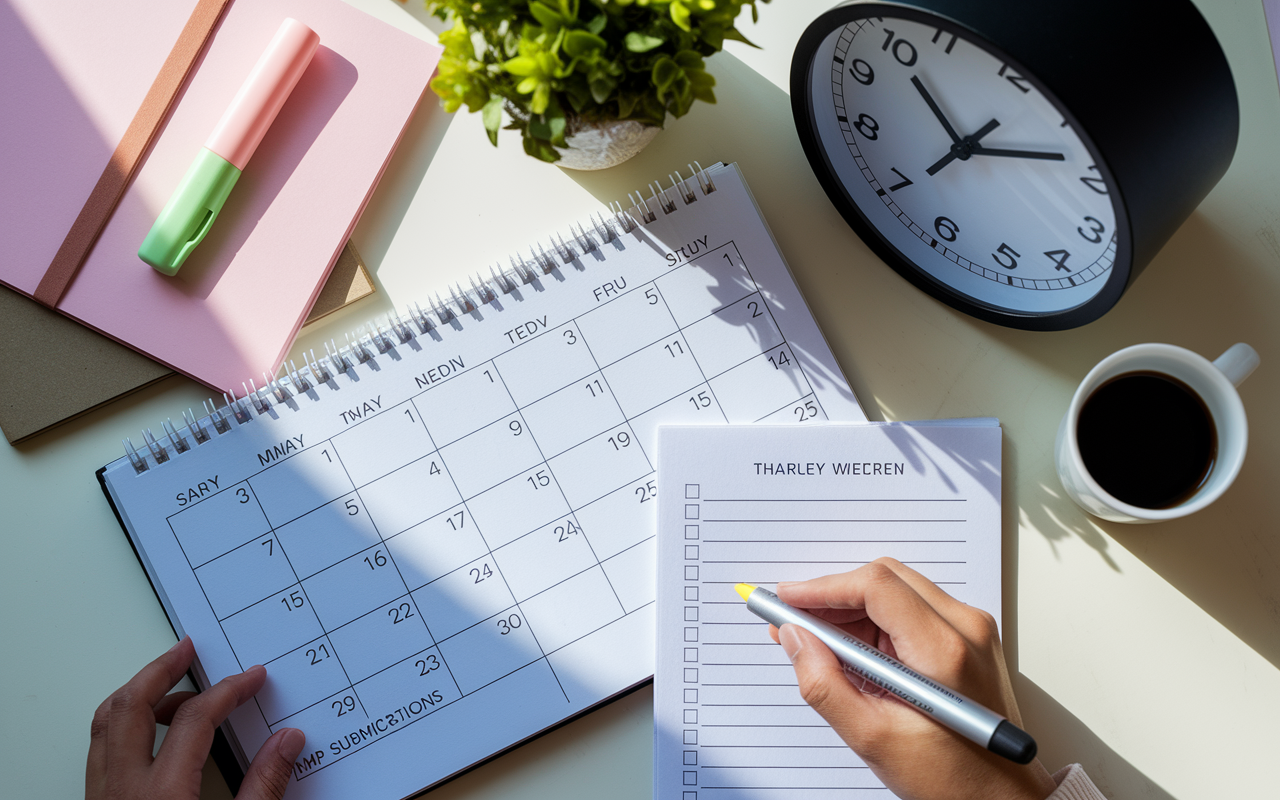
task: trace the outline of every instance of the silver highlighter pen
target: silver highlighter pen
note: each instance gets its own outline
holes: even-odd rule
[[[920,674],[888,655],[850,635],[835,625],[785,603],[770,591],[740,582],[735,588],[752,613],[779,628],[785,624],[794,624],[814,634],[852,672],[889,692],[907,704],[990,751],[1019,764],[1028,764],[1036,757],[1037,745],[1032,737],[1003,717],[968,698]]]

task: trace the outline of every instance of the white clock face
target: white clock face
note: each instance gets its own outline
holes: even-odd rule
[[[1109,188],[1084,143],[1059,110],[1016,69],[959,34],[906,19],[886,17],[860,20],[832,32],[818,49],[811,75],[815,126],[833,168],[849,196],[870,222],[900,253],[932,277],[987,305],[1035,314],[1060,312],[1093,299],[1108,280],[1116,251],[1116,222]]]

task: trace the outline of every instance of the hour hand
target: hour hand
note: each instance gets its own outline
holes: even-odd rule
[[[912,76],[910,80],[918,91],[930,109],[946,131],[953,143],[959,143],[961,138],[947,119],[926,88],[917,76]]]

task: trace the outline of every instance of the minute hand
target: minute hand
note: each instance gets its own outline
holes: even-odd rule
[[[975,143],[971,150],[972,155],[994,156],[1046,160],[1062,161],[1066,160],[1064,154],[1060,153],[990,148]]]

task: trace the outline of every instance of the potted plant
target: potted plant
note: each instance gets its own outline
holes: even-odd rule
[[[504,109],[511,120],[506,128],[521,131],[525,151],[536,158],[574,168],[591,169],[611,166],[633,156],[661,129],[668,113],[678,118],[688,112],[696,99],[714,104],[714,78],[706,71],[705,60],[731,39],[751,44],[734,25],[743,5],[751,5],[753,22],[757,18],[756,0],[425,0],[429,12],[453,23],[439,38],[446,50],[431,85],[450,113],[465,104],[471,112],[480,112],[490,139],[496,147]]]

